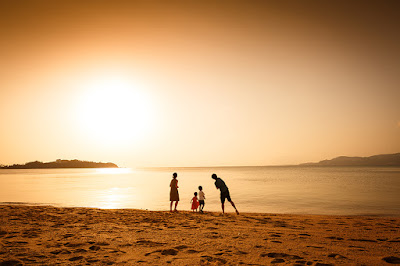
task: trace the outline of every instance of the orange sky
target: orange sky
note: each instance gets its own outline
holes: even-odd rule
[[[31,160],[51,161],[59,158],[114,162],[123,166],[188,166],[293,164],[330,158],[342,155],[364,156],[400,152],[400,39],[397,0],[374,3],[339,1],[323,4],[316,1],[241,1],[26,1],[0,1],[0,122],[0,164],[24,163]]]

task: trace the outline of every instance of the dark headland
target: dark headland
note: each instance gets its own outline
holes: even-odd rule
[[[396,153],[394,154],[390,154],[376,155],[368,157],[352,157],[342,156],[329,160],[324,160],[319,162],[313,163],[304,163],[299,166],[362,166],[379,167],[383,166],[400,167],[400,153]]]
[[[97,162],[74,160],[64,160],[58,159],[58,160],[51,162],[44,162],[36,161],[30,162],[23,164],[4,165],[0,165],[0,169],[36,169],[59,168],[117,168],[119,167],[115,164],[110,162],[107,163]]]

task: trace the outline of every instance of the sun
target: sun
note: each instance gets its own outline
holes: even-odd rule
[[[151,102],[143,87],[127,77],[119,75],[102,75],[90,79],[83,83],[83,92],[80,98],[78,112],[80,127],[89,138],[105,144],[115,145],[116,144],[123,144],[136,139],[139,139],[145,136],[151,128],[153,121],[154,106]]]

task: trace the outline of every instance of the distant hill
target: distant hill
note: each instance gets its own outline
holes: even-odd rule
[[[325,160],[315,163],[304,163],[299,165],[304,166],[400,166],[400,153],[395,153],[397,154],[392,154],[376,155],[368,157],[352,157],[342,156],[329,160]]]
[[[1,166],[0,169],[35,169],[58,168],[119,168],[116,164],[108,162],[108,163],[95,162],[75,160],[61,160],[59,159],[53,162],[41,162],[39,161],[29,162],[25,164],[16,164],[5,166]]]

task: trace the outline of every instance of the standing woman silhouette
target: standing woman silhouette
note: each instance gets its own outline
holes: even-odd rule
[[[170,187],[171,188],[170,191],[170,210],[172,213],[172,207],[174,200],[175,202],[175,207],[174,211],[177,211],[177,207],[179,200],[178,186],[177,173],[173,173],[173,179],[171,180]]]

